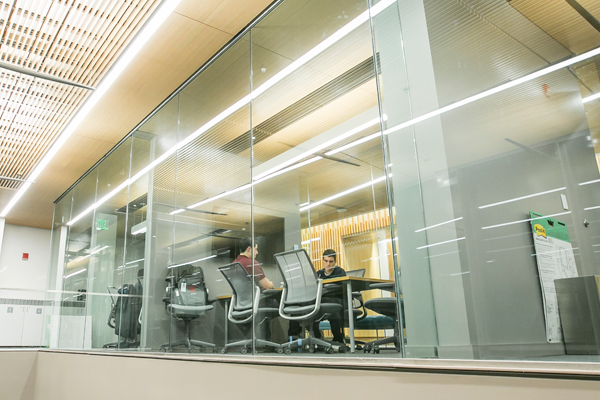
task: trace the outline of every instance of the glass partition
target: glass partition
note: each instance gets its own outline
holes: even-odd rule
[[[600,37],[587,23],[598,10],[588,3],[575,10],[566,2],[541,8],[526,0],[446,1],[414,0],[285,0],[254,22],[148,118],[56,204],[53,235],[53,274],[48,293],[59,293],[45,341],[52,347],[311,357],[315,355],[381,357],[597,361],[599,261],[599,181]]]

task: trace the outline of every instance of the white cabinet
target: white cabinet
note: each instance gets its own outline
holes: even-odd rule
[[[0,304],[0,347],[25,346],[41,346],[41,341],[44,312],[44,306],[40,305]]]
[[[0,346],[20,346],[22,334],[24,315],[24,308],[22,305],[10,304],[0,304]]]

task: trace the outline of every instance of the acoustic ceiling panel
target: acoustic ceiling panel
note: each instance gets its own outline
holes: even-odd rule
[[[142,25],[160,3],[160,0],[8,0],[0,3],[0,176],[16,179],[26,179],[40,159],[89,94],[90,90],[66,83],[62,83],[36,77],[36,73],[45,74],[55,78],[81,85],[95,87]],[[0,187],[18,189],[23,182],[16,180],[0,179]]]

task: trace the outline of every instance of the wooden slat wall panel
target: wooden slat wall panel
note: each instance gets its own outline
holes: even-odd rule
[[[90,86],[96,86],[141,26],[159,4],[161,0],[9,0],[0,2],[0,60],[24,68],[44,73]],[[89,94],[87,90],[39,79],[0,68],[0,176],[26,179],[37,163]],[[18,189],[22,183],[0,179],[0,187]]]
[[[318,270],[323,268],[321,258],[323,251],[327,249],[334,249],[338,254],[338,263],[340,267],[347,269],[347,264],[344,258],[343,245],[342,238],[348,236],[367,232],[383,228],[389,227],[390,223],[389,213],[387,209],[383,209],[365,214],[355,216],[347,219],[343,219],[301,230],[301,235],[303,246],[309,253],[314,266]],[[319,240],[310,241],[319,237]]]

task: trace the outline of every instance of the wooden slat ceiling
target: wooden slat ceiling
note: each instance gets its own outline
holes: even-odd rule
[[[95,87],[123,49],[161,0],[63,0],[13,0],[0,2],[0,60],[8,64],[88,86]],[[2,105],[0,112],[0,147],[2,151],[0,162],[0,176],[15,178],[26,178],[88,95],[89,90],[38,78],[5,69],[0,69],[0,81]],[[0,186],[15,189],[21,186],[22,182],[0,179]]]
[[[7,223],[50,229],[55,199],[128,133],[165,98],[267,6],[273,0],[244,0],[244,7],[239,7],[239,0],[183,0],[84,120],[7,217]],[[91,86],[95,86],[160,0],[14,0],[0,2],[1,28],[6,35],[1,37],[1,61]],[[7,163],[22,166],[8,171],[25,179],[41,155],[87,94],[85,90],[58,83],[25,77],[6,70],[0,70],[1,110],[6,110],[2,117],[0,165]],[[16,192],[14,182],[0,182],[0,208],[4,207]],[[23,137],[23,133],[35,137],[36,142]],[[9,112],[15,114],[14,121],[6,118]],[[7,152],[13,149],[23,149],[22,153]]]

